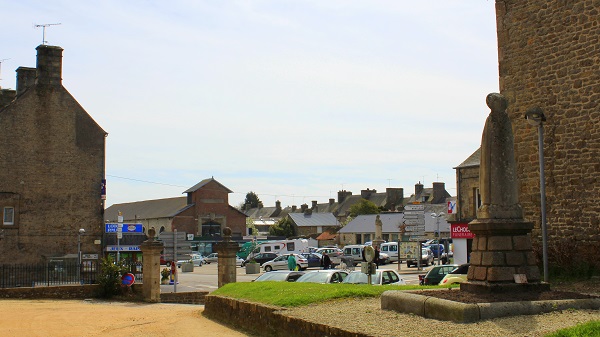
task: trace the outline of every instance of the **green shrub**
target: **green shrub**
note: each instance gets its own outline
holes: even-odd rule
[[[101,260],[100,271],[98,276],[97,281],[100,286],[100,292],[97,296],[104,298],[110,298],[121,293],[121,276],[128,271],[128,268],[122,264],[117,264],[110,256]]]
[[[596,337],[600,336],[600,321],[590,321],[590,322],[579,324],[573,327],[559,330],[550,334],[546,335],[546,337],[577,337],[581,336],[592,337]]]

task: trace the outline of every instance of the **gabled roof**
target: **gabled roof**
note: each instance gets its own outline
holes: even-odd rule
[[[333,240],[337,237],[337,233],[331,233],[326,231],[322,233],[315,239],[320,241],[329,240]]]
[[[305,226],[340,226],[335,216],[331,213],[314,213],[310,214],[300,213],[290,213],[289,216],[296,225],[300,227]]]
[[[177,197],[173,198],[160,199],[118,204],[113,204],[105,210],[104,217],[104,221],[118,221],[118,212],[121,211],[125,220],[146,219],[169,218],[173,217],[191,205],[187,205],[187,197]]]
[[[367,215],[359,215],[348,223],[348,224],[338,231],[340,233],[350,233],[375,232],[375,224],[376,214],[371,214]],[[399,232],[399,227],[402,223],[404,218],[404,214],[399,212],[387,213],[379,214],[382,222],[382,233],[395,233]]]
[[[470,167],[480,166],[480,161],[481,147],[480,147],[464,161],[459,165],[456,167],[453,169]]]
[[[214,177],[210,177],[212,178],[205,179],[200,182],[182,193],[189,193],[194,192],[206,185],[210,182],[213,181],[219,185],[229,193],[234,193],[226,187],[214,179]]]

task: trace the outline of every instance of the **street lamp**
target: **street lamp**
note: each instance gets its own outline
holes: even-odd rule
[[[81,235],[85,234],[85,229],[81,228],[78,233],[78,267],[77,271],[78,281],[79,283],[81,280],[81,267],[82,262],[81,245]]]
[[[545,116],[541,108],[535,107],[528,110],[525,115],[526,120],[530,125],[538,127],[538,143],[540,178],[541,209],[541,224],[543,248],[543,268],[544,282],[548,282],[548,257],[546,211],[546,202],[544,162],[543,143],[543,124],[546,120]]]
[[[441,259],[440,240],[440,226],[439,219],[445,214],[441,212],[439,214],[433,213],[431,213],[431,217],[435,218],[436,219],[437,229],[437,246],[436,248],[438,261],[438,265],[442,264],[441,263]]]

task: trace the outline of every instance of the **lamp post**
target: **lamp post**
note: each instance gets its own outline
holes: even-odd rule
[[[541,223],[543,250],[542,249],[543,259],[543,276],[544,282],[548,282],[548,256],[547,235],[546,212],[546,202],[544,162],[543,143],[543,124],[546,120],[545,116],[541,108],[535,107],[528,110],[525,115],[526,120],[530,125],[538,127],[538,148],[539,156],[540,184],[541,206]]]
[[[439,219],[445,214],[441,212],[439,214],[433,213],[431,213],[431,216],[436,219],[437,229],[437,250],[436,248],[437,253],[438,265],[441,265],[441,259],[440,240],[440,236],[441,238],[440,231],[440,226]]]
[[[85,229],[81,228],[78,232],[78,270],[77,274],[78,278],[78,281],[81,281],[81,266],[82,262],[81,245],[81,237],[84,233],[85,235]]]

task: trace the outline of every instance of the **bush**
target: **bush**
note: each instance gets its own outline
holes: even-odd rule
[[[110,298],[116,295],[120,294],[121,289],[121,276],[128,271],[127,267],[121,264],[117,264],[113,259],[113,258],[109,256],[101,260],[100,270],[97,281],[100,286],[100,290],[99,297],[106,298]]]

